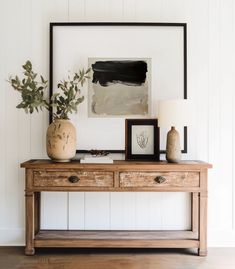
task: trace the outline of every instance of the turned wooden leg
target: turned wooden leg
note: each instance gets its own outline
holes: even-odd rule
[[[202,190],[199,197],[199,244],[198,255],[202,256],[206,256],[207,254],[207,195],[207,173],[203,171],[202,173],[201,171],[200,181],[200,185],[202,189]]]
[[[34,255],[35,253],[34,245],[33,241],[34,237],[34,193],[32,192],[27,192],[27,190],[25,196],[26,200],[26,204],[25,202],[26,210],[26,241],[25,254],[28,255]]]

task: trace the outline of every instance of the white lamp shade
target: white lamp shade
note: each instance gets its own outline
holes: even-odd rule
[[[175,100],[165,100],[159,101],[158,106],[158,124],[160,127],[164,127],[169,128],[172,126],[182,128],[180,127],[187,126],[189,123],[190,118],[189,113],[189,104],[187,99],[177,99]]]

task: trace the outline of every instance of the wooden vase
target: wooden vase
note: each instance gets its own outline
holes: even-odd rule
[[[49,157],[50,158],[54,161],[59,162],[69,162],[75,156],[76,152],[76,130],[73,124],[68,120],[60,119],[56,119],[55,121],[50,124],[47,130],[46,139],[47,153]]]
[[[168,132],[167,137],[166,154],[166,160],[171,163],[178,163],[181,159],[181,152],[180,141],[180,137],[178,131],[174,128],[176,127],[171,127],[171,130]]]

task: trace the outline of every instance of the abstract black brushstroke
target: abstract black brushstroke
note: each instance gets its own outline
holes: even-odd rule
[[[146,78],[147,68],[147,63],[144,61],[140,61],[125,60],[121,61],[98,61],[92,64],[93,74],[93,78],[92,83],[99,83],[103,86],[107,86],[110,84],[114,84],[118,83],[133,86],[137,86],[141,85],[145,82]]]

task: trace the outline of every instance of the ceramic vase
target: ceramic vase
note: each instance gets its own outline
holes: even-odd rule
[[[73,124],[69,120],[59,119],[54,120],[49,126],[47,130],[46,140],[47,152],[48,156],[54,161],[59,162],[69,162],[75,156],[76,152],[76,130]]]
[[[168,162],[172,163],[176,163],[180,161],[181,159],[181,152],[180,141],[180,137],[178,131],[174,128],[176,127],[171,127],[171,130],[168,132],[167,137],[166,154],[166,158]]]

